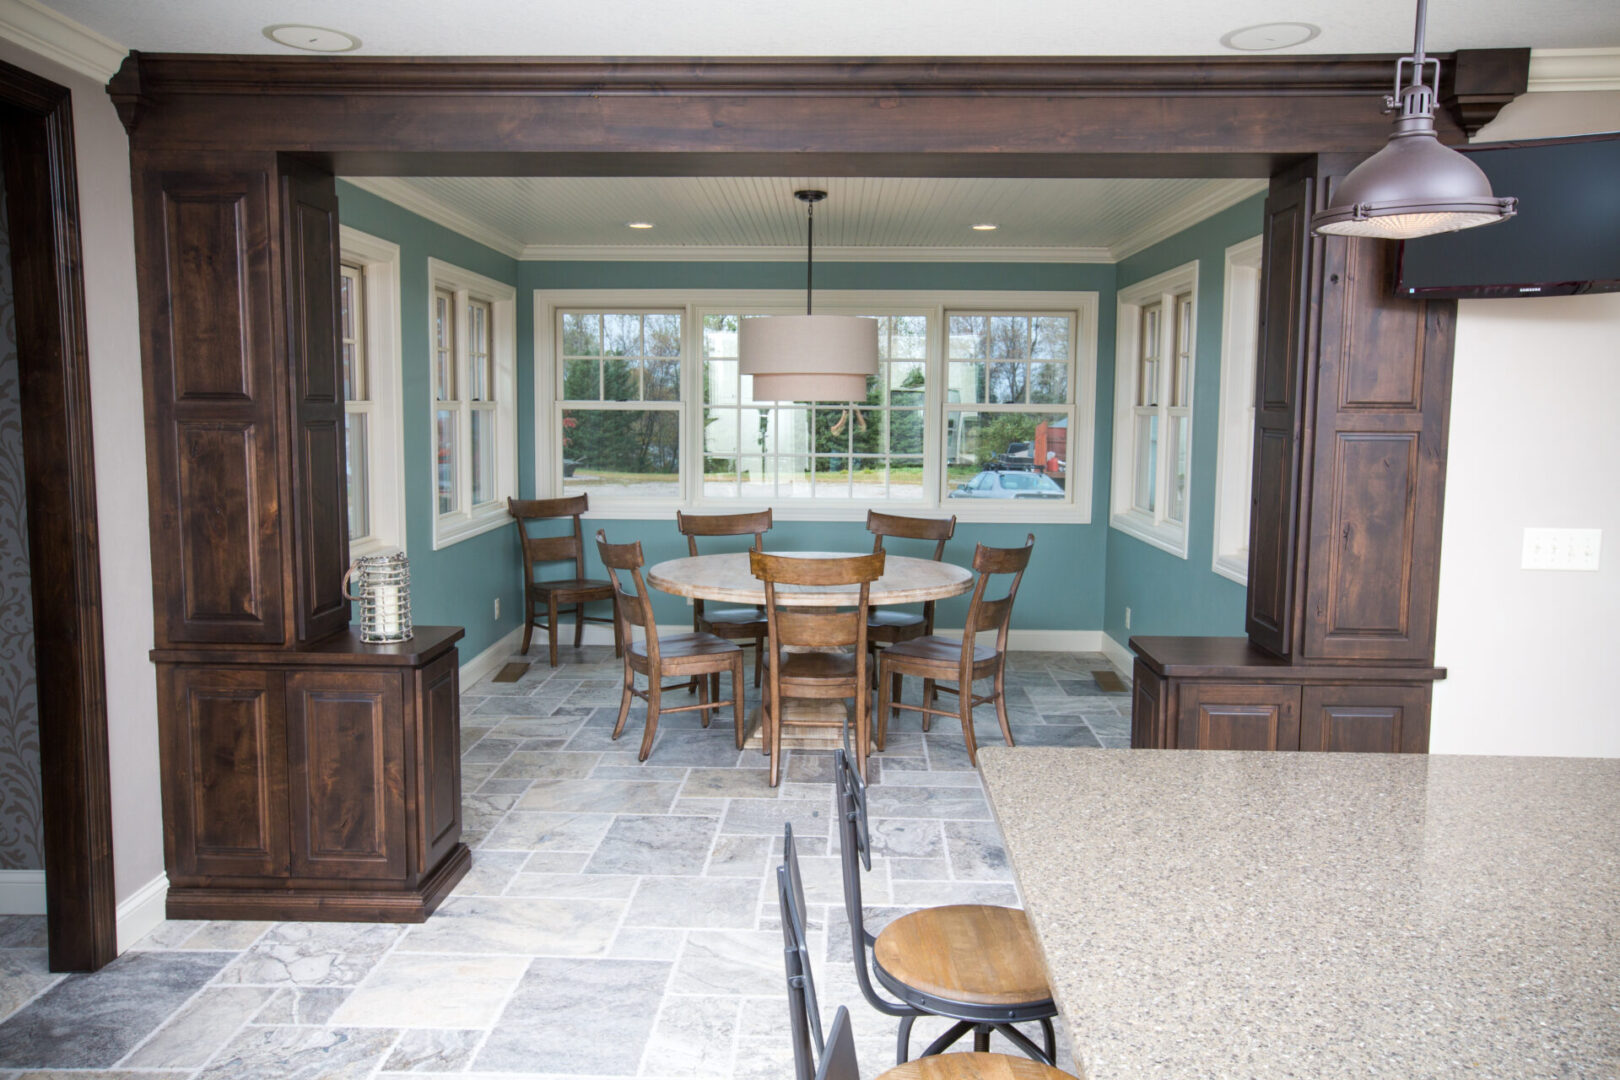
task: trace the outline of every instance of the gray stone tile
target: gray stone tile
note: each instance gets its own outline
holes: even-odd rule
[[[1084,748],[1096,748],[1101,744],[1088,725],[1018,724],[1013,729],[1015,744],[1021,746],[1050,746]]]
[[[4,1020],[23,1007],[30,1001],[67,976],[48,971],[48,951],[44,948],[12,948],[0,950],[0,1020]]]
[[[465,1070],[474,1052],[486,1036],[484,1030],[439,1030],[427,1029],[405,1031],[383,1065],[384,1072],[416,1073],[433,1072],[460,1072]]]
[[[974,822],[948,821],[943,823],[953,878],[970,881],[1010,882],[1013,876],[1002,842],[1000,833],[993,822]]]
[[[760,881],[739,878],[647,877],[642,880],[625,914],[624,925],[628,927],[705,928],[752,928],[755,922],[754,909],[761,892]]]
[[[484,738],[463,754],[463,763],[498,763],[504,761],[518,748],[519,739],[501,738],[491,735]]]
[[[359,983],[402,933],[400,927],[371,924],[311,923],[282,923],[275,926],[220,974],[219,983],[230,985],[350,986]]]
[[[696,930],[689,932],[676,966],[670,989],[675,994],[733,994],[776,997],[786,992],[782,962],[782,933],[778,930]]]
[[[485,848],[541,852],[550,851],[590,852],[595,849],[613,821],[612,814],[537,813],[514,811],[506,816],[488,838]]]
[[[250,947],[275,924],[268,922],[230,921],[208,922],[186,939],[181,947],[188,950],[221,951],[238,951]]]
[[[681,790],[682,798],[747,798],[774,799],[779,796],[778,789],[769,787],[769,768],[692,768]]]
[[[330,1024],[341,1026],[436,1028],[487,1028],[494,1020],[528,964],[523,956],[426,955],[398,950],[384,959],[331,1017]]]
[[[987,802],[981,790],[934,787],[903,787],[887,783],[880,787],[868,787],[868,813],[873,820],[880,821],[891,818],[924,818],[970,820],[989,820],[991,816]]]
[[[373,1072],[392,1046],[398,1034],[396,1030],[364,1028],[270,1027],[249,1026],[241,1030],[200,1075],[198,1080],[363,1080]]]
[[[196,1068],[206,1064],[240,1026],[253,1017],[278,991],[261,987],[215,987],[203,990],[151,1038],[121,1063],[127,1066],[146,1068]]]
[[[566,899],[605,899],[628,900],[632,895],[640,878],[632,875],[569,873],[525,873],[517,874],[506,890],[506,895],[515,897],[520,896],[548,897]]]
[[[464,788],[463,801],[463,828],[467,831],[489,831],[499,824],[506,814],[516,803],[520,795],[487,793],[467,794]]]
[[[926,881],[922,882],[895,882],[893,902],[909,910],[948,904],[987,904],[1012,907],[1020,906],[1016,889],[1012,883],[973,883],[953,881]]]
[[[141,952],[125,954],[95,974],[67,977],[0,1024],[0,1068],[91,1068],[112,1066],[167,1019],[231,959],[228,954],[199,952]]]
[[[727,808],[721,827],[721,832],[733,834],[751,834],[781,837],[785,823],[791,822],[796,836],[811,838],[829,836],[836,818],[831,790],[821,803],[803,799],[767,801],[761,800],[734,800]]]
[[[0,949],[23,949],[46,948],[48,944],[48,933],[46,917],[42,915],[0,915]]]
[[[673,783],[591,779],[560,779],[537,784],[522,798],[517,808],[524,811],[569,812],[597,812],[641,814],[659,814],[669,810],[681,786]]]
[[[693,996],[667,999],[645,1050],[645,1073],[674,1078],[705,1078],[729,1075],[740,1009],[745,1007],[737,998],[730,996]]]
[[[453,897],[445,902],[428,922],[411,928],[401,944],[402,951],[468,954],[508,954],[564,956],[598,956],[604,954],[623,911],[622,901],[524,898]]]
[[[663,960],[672,961],[677,958],[684,943],[684,935],[681,931],[658,928],[620,928],[608,955],[613,958]]]
[[[253,1019],[254,1023],[265,1025],[325,1025],[350,992],[349,988],[318,988],[286,988],[276,991],[275,995]]]
[[[471,869],[456,886],[453,895],[499,895],[505,891],[530,856],[522,851],[481,850],[474,855]]]
[[[656,765],[608,763],[604,760],[591,774],[591,778],[602,779],[655,781],[680,783],[685,780],[690,770],[683,766],[660,766]]]
[[[713,817],[684,817],[625,815],[616,818],[586,865],[586,873],[623,874],[698,874],[702,871],[718,823]]]
[[[664,766],[735,767],[744,753],[753,754],[753,751],[739,751],[735,748],[733,729],[729,723],[722,726],[718,724],[705,731],[661,730],[648,762]]]
[[[542,1062],[547,1073],[601,1076],[631,1076],[638,1071],[671,968],[667,962],[636,960],[592,960],[537,959],[533,962],[473,1064],[474,1071],[525,1072]]]
[[[523,795],[535,781],[524,779],[501,779],[492,777],[479,786],[478,793],[483,794],[519,796]]]
[[[757,880],[767,871],[767,863],[772,857],[772,838],[761,835],[721,835],[716,838],[704,873],[710,876],[745,877]]]
[[[135,944],[134,949],[159,949],[176,948],[205,924],[201,921],[189,920],[165,920]],[[45,947],[45,942],[42,938],[38,947]]]
[[[577,779],[589,776],[599,761],[600,753],[541,752],[518,750],[502,764],[495,774],[496,779],[522,778],[527,779]]]

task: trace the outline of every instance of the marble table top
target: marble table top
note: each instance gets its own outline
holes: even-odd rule
[[[646,574],[651,586],[675,595],[751,604],[765,604],[764,584],[751,575],[747,551],[672,559],[652,565]],[[873,605],[914,603],[954,596],[968,591],[972,583],[972,571],[952,564],[890,554],[886,559],[884,574],[872,585],[868,600]],[[778,602],[791,606],[834,607],[855,603],[859,586],[802,586],[778,585]],[[850,552],[772,552],[797,558],[831,558],[865,554]]]
[[[982,747],[981,770],[1085,1080],[1336,1078],[1612,1078],[1620,1074],[1620,760],[1398,755]]]

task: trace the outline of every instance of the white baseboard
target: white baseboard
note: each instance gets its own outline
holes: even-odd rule
[[[460,683],[464,689],[503,666],[509,656],[516,651],[522,637],[523,629],[520,625],[508,633],[473,658],[462,664],[459,671]],[[587,624],[587,638],[591,628]],[[607,640],[611,644],[611,634]]]
[[[42,915],[46,913],[46,895],[45,874],[43,870],[0,870],[0,915]]]
[[[1104,632],[1099,650],[1105,655],[1121,675],[1127,684],[1132,683],[1135,655],[1125,646]]]
[[[1105,635],[1101,630],[1059,630],[1013,629],[1009,635],[1009,649],[1016,651],[1094,652],[1104,651]],[[586,623],[583,640],[586,645],[612,645],[613,641],[611,628],[603,625]],[[938,628],[938,633],[945,635],[960,635],[962,628]],[[571,624],[561,623],[560,637],[573,634]],[[463,683],[467,682],[466,673],[471,664],[463,668]],[[690,626],[682,625],[679,632],[686,632]],[[1127,662],[1125,671],[1128,676],[1131,667]]]
[[[117,949],[121,953],[153,931],[166,918],[166,897],[168,886],[167,875],[161,873],[116,906],[116,925]]]

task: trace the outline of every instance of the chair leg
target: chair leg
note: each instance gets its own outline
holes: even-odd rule
[[[535,613],[534,608],[533,597],[526,590],[525,601],[525,625],[522,646],[520,651],[523,655],[527,655],[531,643]]]
[[[648,759],[655,737],[660,709],[661,672],[649,672],[647,699],[647,715],[644,735],[637,760],[644,762]]]
[[[923,703],[928,708],[935,708],[935,681],[931,679],[924,679],[923,688]],[[927,732],[931,730],[932,714],[924,710],[922,714],[922,731]]]
[[[907,1063],[909,1055],[909,1046],[911,1031],[915,1017],[908,1015],[901,1017],[898,1030],[896,1060],[896,1065],[903,1065]]]
[[[858,772],[864,782],[867,778],[867,760],[870,749],[871,735],[869,710],[870,702],[870,692],[865,685],[858,685],[854,688],[853,701],[855,711],[854,726],[855,743]]]
[[[876,734],[877,749],[883,751],[886,745],[886,731],[891,713],[892,686],[898,684],[900,677],[897,672],[891,676],[882,669],[886,666],[880,657],[879,662]]]
[[[721,682],[719,671],[712,673],[709,677],[710,694],[709,701],[717,703],[721,701]]]
[[[762,684],[763,652],[766,638],[756,638],[754,641],[755,649],[754,684],[756,690],[760,688]]]
[[[554,593],[548,596],[548,628],[549,661],[551,667],[556,668],[558,661],[557,628],[559,614]]]
[[[899,704],[902,699],[903,676],[897,669],[890,677],[891,682],[890,693],[890,714],[895,719],[899,719],[900,709]],[[879,750],[883,749],[884,730],[880,728],[879,743]]]
[[[574,607],[574,649],[579,649],[582,645],[582,638],[585,619],[585,606],[583,600]]]
[[[974,733],[972,711],[973,692],[971,681],[959,685],[958,699],[959,703],[959,713],[961,720],[966,748],[971,764],[976,768],[976,741]]]
[[[711,695],[711,679],[707,676],[700,676],[698,705],[706,706],[715,699]],[[698,710],[701,727],[706,729],[710,726],[711,710],[705,707]]]
[[[975,1028],[974,1033],[974,1051],[980,1053],[988,1053],[990,1046],[990,1029],[982,1025]]]
[[[1014,746],[1014,739],[1010,729],[1009,719],[1005,704],[1004,681],[1004,670],[1002,665],[998,665],[994,678],[995,706],[1006,746]]]
[[[739,751],[743,749],[745,738],[745,725],[743,695],[744,677],[744,665],[740,651],[732,658],[731,669],[733,684],[733,702],[735,733],[735,745]]]
[[[627,663],[625,668],[624,681],[619,714],[611,738],[616,741],[620,736],[626,723],[633,696],[633,684],[634,676]]]

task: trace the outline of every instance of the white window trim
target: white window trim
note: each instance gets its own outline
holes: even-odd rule
[[[1249,550],[1250,502],[1258,346],[1258,312],[1263,237],[1256,236],[1226,249],[1224,264],[1220,405],[1217,426],[1216,490],[1214,507],[1212,571],[1246,587]]]
[[[1155,514],[1145,513],[1132,505],[1132,477],[1134,473],[1134,427],[1132,423],[1142,308],[1157,301],[1162,303],[1161,326],[1172,341],[1176,295],[1191,293],[1193,338],[1188,343],[1189,412],[1186,437],[1190,448],[1194,432],[1197,324],[1198,320],[1198,260],[1192,261],[1118,291],[1117,296],[1116,329],[1116,354],[1110,525],[1115,529],[1185,560],[1187,556],[1188,536],[1195,488],[1196,459],[1189,453],[1189,473],[1183,522],[1177,523],[1164,518],[1164,508],[1168,505],[1169,477],[1173,454],[1160,453],[1157,490],[1162,493]],[[1167,351],[1160,368],[1167,383],[1174,365]],[[1161,390],[1161,401],[1168,401],[1168,388]],[[1161,440],[1169,426],[1161,425]]]
[[[342,262],[358,265],[362,272],[365,356],[371,405],[368,429],[369,507],[370,534],[350,542],[351,558],[393,547],[405,550],[407,542],[402,385],[402,360],[400,280],[401,254],[398,245],[347,226],[339,226]]]
[[[453,293],[455,298],[455,356],[460,415],[457,424],[457,510],[442,514],[437,511],[437,441],[432,435],[436,405],[430,372],[426,422],[428,426],[428,483],[433,526],[434,551],[508,524],[506,500],[517,492],[516,385],[516,289],[512,286],[440,260],[428,258],[427,341],[433,342],[433,295],[438,289]],[[489,502],[475,508],[465,503],[471,497],[469,404],[465,400],[468,322],[464,313],[469,299],[491,304],[496,415],[495,497]]]
[[[534,290],[535,424],[536,497],[554,497],[562,493],[561,459],[554,451],[560,383],[554,327],[559,309],[684,310],[681,396],[682,472],[680,499],[609,499],[593,495],[590,516],[605,519],[650,519],[673,516],[676,510],[737,514],[770,507],[777,521],[864,521],[872,500],[762,501],[703,499],[692,462],[702,439],[702,315],[742,308],[750,313],[801,314],[804,295],[795,289],[748,290],[704,289]],[[955,515],[962,522],[1006,521],[1006,508],[984,506],[973,500],[948,500],[941,491],[941,455],[946,416],[944,315],[955,308],[1072,311],[1080,323],[1075,340],[1075,369],[1072,376],[1074,428],[1087,434],[1069,449],[1068,480],[1074,498],[1058,506],[1018,504],[1019,522],[1085,524],[1091,521],[1095,436],[1098,293],[1077,291],[816,290],[817,312],[923,314],[930,316],[926,363],[924,477],[928,499],[894,504],[889,508],[925,516]],[[1061,411],[1065,406],[1048,406],[1046,411]]]

